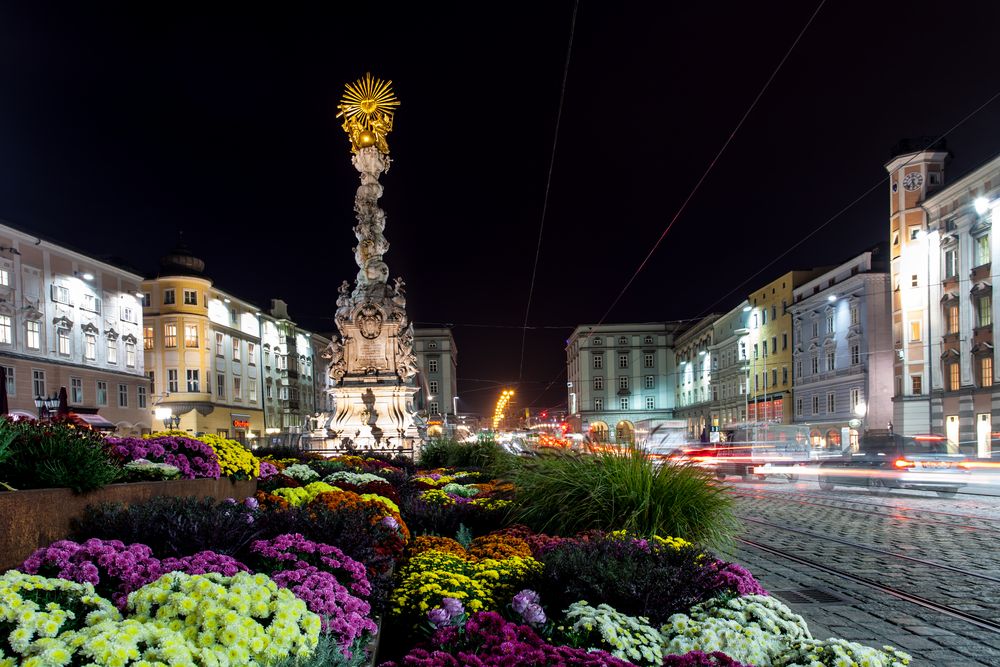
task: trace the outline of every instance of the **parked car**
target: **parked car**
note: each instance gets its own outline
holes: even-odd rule
[[[820,462],[819,485],[822,490],[831,490],[837,486],[865,486],[874,492],[883,492],[893,489],[909,489],[933,491],[944,497],[954,496],[961,487],[966,485],[970,473],[963,455],[949,452],[946,437],[935,434],[908,436],[885,432],[861,436],[858,452],[846,452],[839,457],[825,459]]]

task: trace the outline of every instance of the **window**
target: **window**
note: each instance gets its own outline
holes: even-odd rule
[[[990,263],[991,259],[990,244],[990,234],[986,234],[974,239],[974,264],[978,267]]]
[[[198,324],[187,324],[184,326],[185,342],[185,348],[198,348]]]
[[[103,381],[96,381],[97,397],[97,406],[107,406],[108,402],[108,389],[107,382]]]
[[[795,376],[801,378],[803,374],[802,371],[802,364],[801,360],[797,360],[795,363]]]
[[[803,416],[803,403],[801,397],[796,400],[795,408],[796,412],[796,416]]]
[[[622,336],[618,338],[618,344],[621,345],[628,345],[629,342],[627,337],[623,336]]]
[[[653,337],[651,336],[645,336],[643,341],[645,345],[650,345],[654,343]]]
[[[248,364],[252,366],[256,365],[255,358],[255,343],[247,341]]]
[[[852,414],[857,414],[857,409],[860,403],[860,389],[856,388],[850,388],[850,405]]]
[[[128,408],[128,384],[118,384],[118,406],[122,408]]]
[[[428,387],[430,395],[436,395],[438,392],[439,384],[437,380],[432,380],[428,382]]]
[[[815,415],[819,414],[819,396],[812,396],[812,414]]]
[[[438,372],[438,360],[433,358],[428,360],[428,372],[433,373]]]
[[[33,369],[32,374],[33,395],[36,396],[46,397],[47,395],[46,389],[45,370]]]
[[[147,371],[147,377],[150,387],[150,392],[155,394],[155,375],[154,371]]]
[[[120,319],[127,322],[134,323],[137,321],[135,312],[131,306],[122,305],[120,309]]]
[[[851,346],[851,365],[859,365],[861,361],[860,344],[855,344]]]
[[[647,396],[645,399],[645,410],[655,410],[655,399],[651,396]]]
[[[163,293],[163,305],[171,305],[175,304],[175,289],[166,289]]]
[[[434,401],[428,403],[428,413],[434,415],[440,414],[439,403]]]
[[[593,369],[603,369],[603,354],[595,354],[593,357]]]
[[[627,397],[622,397],[619,402],[620,404],[620,409],[623,410],[629,410],[629,398]]]
[[[948,328],[947,333],[958,333],[958,304],[956,303],[948,306]]]
[[[598,411],[603,410],[604,408],[604,402],[603,398],[595,398],[594,401],[594,409]]]
[[[754,343],[754,353],[753,358],[758,360],[759,356],[758,344]]]
[[[978,326],[983,327],[988,326],[992,324],[992,302],[990,296],[985,296],[977,299],[977,312]]]
[[[266,345],[263,349],[263,358],[265,367],[270,368],[271,359],[270,349]]]
[[[428,349],[436,349],[438,345],[437,346],[437,341],[429,341],[428,344]]]
[[[766,339],[761,343],[762,353],[763,358],[768,356],[768,347]]]
[[[827,398],[827,413],[831,414],[836,412],[835,405],[835,393],[828,393]]]
[[[595,337],[593,340],[593,345],[596,346],[602,346],[603,344],[603,339],[600,337]]]
[[[252,403],[256,403],[257,399],[257,385],[256,381],[251,381],[248,386],[248,401]]]
[[[63,304],[69,305],[73,305],[72,303],[70,290],[65,286],[54,284],[51,287],[51,293],[52,301]]]
[[[167,369],[167,391],[173,393],[179,391],[178,374],[178,369]]]
[[[226,377],[224,373],[218,373],[216,377],[216,397],[223,400],[225,399],[226,389]]]
[[[126,343],[126,367],[134,368],[136,364],[136,349],[134,343]]]
[[[118,346],[116,340],[107,340],[107,363],[112,364],[118,364]]]
[[[787,366],[783,366],[782,369],[782,384],[787,386],[789,379],[788,369]]]
[[[918,274],[911,274],[911,288],[915,288],[919,287],[919,278]]]
[[[14,367],[6,366],[6,376],[7,392],[10,397],[16,395],[16,387],[15,374],[16,372]]]
[[[771,386],[773,387],[777,386],[777,381],[778,373],[777,369],[772,369],[772,375]]]
[[[197,291],[195,290],[184,289],[183,292],[184,305],[197,305],[198,302],[197,297]]]
[[[620,376],[618,379],[619,389],[627,390],[629,387],[629,376]]]
[[[960,387],[960,368],[958,363],[953,363],[949,365],[949,391],[957,391]]]
[[[951,278],[956,277],[958,273],[958,253],[957,249],[950,249],[945,252],[944,261],[945,259],[945,278]]]
[[[283,401],[287,401],[289,397],[288,387],[284,386],[279,386],[279,400]]]
[[[892,245],[895,246],[899,245],[899,235],[898,231],[894,231],[892,235]]]
[[[144,326],[143,333],[143,338],[144,350],[152,350],[154,347],[154,328],[151,326]]]
[[[913,395],[918,395],[922,394],[922,376],[918,375],[912,375],[911,378],[912,391]]]
[[[777,316],[776,305],[772,305],[771,309],[771,313],[772,321],[777,319]]]
[[[762,316],[762,325],[766,325],[767,321],[767,316],[768,312],[766,308],[767,307],[764,307],[761,312]]]
[[[139,385],[137,388],[137,404],[138,408],[143,409],[147,408],[147,391],[145,386]]]
[[[169,348],[173,348],[177,347],[177,327],[176,323],[166,323],[164,326],[164,347]]]
[[[981,385],[983,387],[991,387],[993,384],[993,361],[992,356],[985,356],[980,359]]]
[[[9,272],[7,268],[0,268],[0,286],[5,286],[9,287],[10,285],[9,276]]]
[[[651,375],[646,375],[644,381],[644,385],[645,389],[654,389],[655,385],[655,377]]]
[[[917,342],[921,340],[922,330],[922,322],[919,320],[914,320],[910,322],[910,342]]]
[[[242,379],[239,377],[233,377],[233,400],[242,400]]]
[[[787,350],[788,344],[788,336],[787,332],[783,332],[782,335],[782,350]]]
[[[628,368],[628,363],[629,359],[627,354],[618,354],[618,367],[622,369]]]
[[[811,372],[816,375],[819,371],[819,363],[818,356],[813,356],[811,359]]]
[[[594,390],[604,390],[604,378],[600,376],[596,376],[593,380],[593,386]]]
[[[26,324],[27,337],[26,338],[26,344],[29,349],[38,350],[40,349],[40,323],[36,321],[28,321]]]
[[[187,369],[186,374],[186,384],[188,392],[200,392],[199,369]]]
[[[60,329],[57,331],[58,353],[62,355],[70,355],[70,335],[68,330],[64,329]]]
[[[651,353],[647,353],[643,355],[644,364],[644,368],[653,368],[654,364],[654,355]]]
[[[142,307],[147,308],[151,306],[151,293],[143,293],[142,296],[141,303]]]
[[[85,334],[85,358],[92,361],[96,359],[96,334]]]
[[[859,308],[856,306],[851,306],[850,311],[850,318],[851,326],[858,326],[860,323],[859,312]]]
[[[0,315],[0,343],[7,344],[13,344],[12,323],[12,318],[8,315]]]
[[[910,226],[909,229],[909,236],[910,240],[915,240],[919,238],[919,234],[921,230],[919,226]]]
[[[216,332],[215,337],[216,344],[215,349],[216,356],[223,357],[224,355],[224,334],[220,332]]]
[[[81,404],[83,401],[83,383],[81,378],[77,377],[70,377],[70,385],[69,402],[75,404]]]
[[[826,316],[826,333],[830,334],[834,333],[834,317],[832,313]]]
[[[234,337],[232,340],[232,357],[233,361],[241,361],[241,353],[240,340]]]
[[[826,370],[831,371],[835,370],[835,351],[830,351],[826,353]]]
[[[265,394],[267,399],[269,400],[273,399],[273,389],[271,384],[267,384],[265,390]]]
[[[817,338],[818,336],[818,329],[819,331],[818,322],[813,320],[812,325],[812,338]]]

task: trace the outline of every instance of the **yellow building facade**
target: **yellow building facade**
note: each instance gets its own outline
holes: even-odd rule
[[[748,390],[747,421],[764,421],[787,424],[792,422],[793,352],[793,341],[792,318],[787,308],[793,301],[793,289],[817,276],[823,270],[791,271],[747,295],[750,309],[748,321]]]
[[[204,263],[181,247],[161,260],[161,270],[157,278],[143,281],[143,337],[145,369],[150,381],[154,428],[168,425],[167,419],[175,419],[175,428],[195,434],[210,433],[223,435],[252,446],[263,435],[265,427],[261,387],[261,315],[256,307],[214,288],[211,280],[203,275]]]

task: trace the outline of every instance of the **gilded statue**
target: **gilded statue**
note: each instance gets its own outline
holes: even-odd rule
[[[352,153],[357,153],[362,149],[374,145],[380,153],[388,154],[387,136],[392,130],[394,113],[400,102],[391,88],[392,82],[374,78],[367,72],[362,78],[352,83],[346,84],[344,93],[338,106],[337,118],[344,117],[342,127],[350,139]]]

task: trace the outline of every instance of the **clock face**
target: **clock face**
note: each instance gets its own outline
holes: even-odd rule
[[[904,189],[908,191],[914,191],[919,189],[922,185],[924,180],[922,174],[918,172],[911,172],[904,177],[902,181]]]

